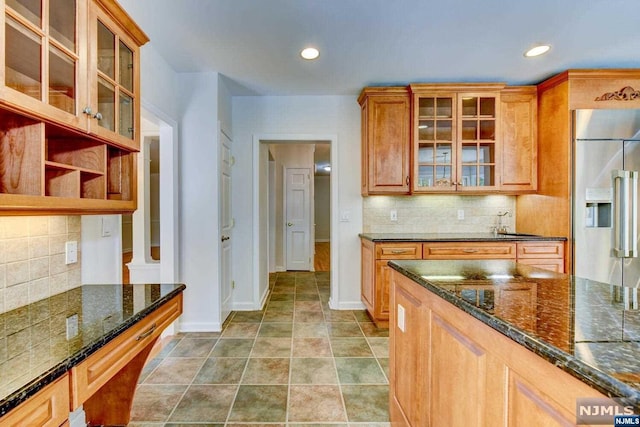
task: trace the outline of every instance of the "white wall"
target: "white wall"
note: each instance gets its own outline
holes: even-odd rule
[[[253,217],[255,208],[253,201],[254,193],[252,172],[254,168],[254,136],[273,134],[301,134],[336,135],[336,155],[339,163],[333,165],[338,184],[335,188],[337,204],[334,208],[336,214],[348,213],[351,221],[334,223],[334,229],[337,239],[334,243],[339,249],[336,260],[332,252],[332,263],[338,268],[335,292],[332,286],[331,304],[335,308],[361,308],[360,293],[360,250],[358,234],[362,229],[362,199],[360,195],[360,109],[354,96],[306,96],[278,97],[269,96],[265,97],[234,97],[233,105],[234,154],[236,158],[233,179],[234,185],[233,206],[236,223],[236,242],[243,241],[242,245],[234,245],[234,258],[235,302],[247,305],[256,305],[261,292],[255,292],[255,286],[267,278],[255,277],[266,273],[258,273],[247,266],[250,261],[249,252],[255,250]],[[260,244],[266,246],[266,237]],[[268,181],[268,170],[264,179]]]
[[[325,242],[330,240],[330,176],[324,175],[315,175],[314,193],[315,197],[314,204],[315,216],[315,242]]]
[[[220,310],[217,291],[219,287],[218,272],[219,251],[218,210],[218,129],[217,116],[218,78],[217,73],[191,73],[179,75],[182,114],[180,138],[180,226],[180,260],[181,280],[188,286],[185,295],[185,309],[182,316],[181,329],[185,331],[209,331],[220,330]]]

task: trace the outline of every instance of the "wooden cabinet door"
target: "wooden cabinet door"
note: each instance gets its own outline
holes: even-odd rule
[[[376,260],[376,293],[374,315],[377,320],[376,325],[379,327],[388,326],[389,310],[391,274],[393,270],[388,265],[388,260]]]
[[[500,189],[504,191],[519,193],[534,192],[537,188],[537,91],[535,86],[509,88],[502,91],[500,104],[502,161]]]
[[[367,88],[363,93],[360,99],[362,110],[363,177],[365,181],[363,188],[363,194],[410,194],[410,188],[410,115],[409,97],[406,88]]]
[[[87,119],[82,112],[86,98],[86,24],[87,0],[80,0],[73,2],[36,1],[27,2],[1,2],[0,33],[4,49],[0,55],[0,102],[11,108],[39,118],[58,122],[75,129],[86,131]]]
[[[361,239],[361,298],[367,309],[372,316],[374,312],[375,294],[375,244],[369,240]]]
[[[89,127],[90,133],[106,139],[124,148],[139,150],[140,128],[140,92],[139,47],[149,39],[135,26],[128,25],[128,16],[118,7],[108,2],[98,2],[94,0],[90,4],[88,25],[89,57],[88,63],[89,89],[88,115],[90,116]],[[114,13],[122,22],[113,19]]]
[[[423,259],[438,259],[442,260],[465,259],[516,259],[516,244],[512,242],[431,242],[423,244]]]
[[[32,426],[55,427],[62,425],[67,419],[69,414],[69,376],[66,374],[54,382],[46,386],[36,394],[14,409],[4,416],[0,417],[0,427],[13,427]]]
[[[429,386],[428,376],[429,344],[429,327],[430,321],[426,307],[419,294],[424,291],[420,286],[393,270],[391,277],[391,324],[393,328],[390,332],[390,364],[390,420],[394,426],[428,426],[428,408]]]

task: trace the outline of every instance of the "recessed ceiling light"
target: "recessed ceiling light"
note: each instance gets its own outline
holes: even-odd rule
[[[537,45],[526,51],[524,54],[525,57],[534,57],[539,56],[546,53],[550,50],[550,45]]]
[[[304,49],[303,49],[300,54],[304,59],[311,60],[315,59],[319,57],[319,50],[315,48],[309,47]]]

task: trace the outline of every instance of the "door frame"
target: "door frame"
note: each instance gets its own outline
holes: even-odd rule
[[[232,181],[228,198],[230,219],[229,234],[230,239],[226,245],[228,246],[228,252],[226,256],[230,257],[227,265],[228,271],[223,271],[226,267],[223,261],[223,256],[225,243],[220,238],[219,247],[219,270],[218,274],[219,292],[219,302],[220,322],[223,323],[232,311],[233,301],[233,239],[232,237],[234,225],[232,205]],[[218,182],[219,200],[221,200],[218,207],[218,226],[219,236],[223,238],[224,218],[222,198],[223,190],[223,182],[222,178],[224,157],[223,148],[223,138],[229,139],[229,164],[230,180],[233,175],[232,169],[234,161],[232,151],[233,140],[222,127],[221,121],[218,121]],[[227,308],[225,308],[225,299],[224,301],[225,287],[229,285],[228,293]],[[225,273],[228,275],[229,283],[225,283]]]
[[[335,309],[338,305],[338,288],[339,256],[338,231],[339,215],[337,210],[338,204],[338,182],[339,171],[337,142],[338,138],[336,134],[253,134],[253,237],[255,244],[253,255],[253,300],[255,304],[254,309],[261,309],[264,305],[269,292],[268,261],[268,199],[262,190],[268,183],[268,179],[261,180],[261,174],[265,173],[268,178],[268,145],[273,143],[284,144],[313,144],[326,143],[330,144],[331,158],[330,193],[331,230],[330,255],[330,295],[329,306]]]

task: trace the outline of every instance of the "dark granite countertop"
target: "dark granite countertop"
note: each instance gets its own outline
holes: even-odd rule
[[[360,233],[359,237],[375,242],[437,242],[474,241],[548,241],[552,240],[559,241],[565,241],[566,237],[546,236],[519,233],[511,234],[475,233]]]
[[[621,398],[636,409],[640,408],[640,313],[638,309],[638,289],[621,287],[548,271],[509,261],[451,261],[418,260],[414,261],[390,261],[389,266],[499,332],[540,356],[609,397]],[[511,301],[504,290],[523,290]],[[527,306],[522,306],[522,301],[528,301]]]
[[[36,393],[44,386],[54,381],[113,339],[185,289],[183,284],[143,284],[137,285],[85,285],[0,315],[0,417]],[[67,340],[67,317],[78,315],[78,335]]]

